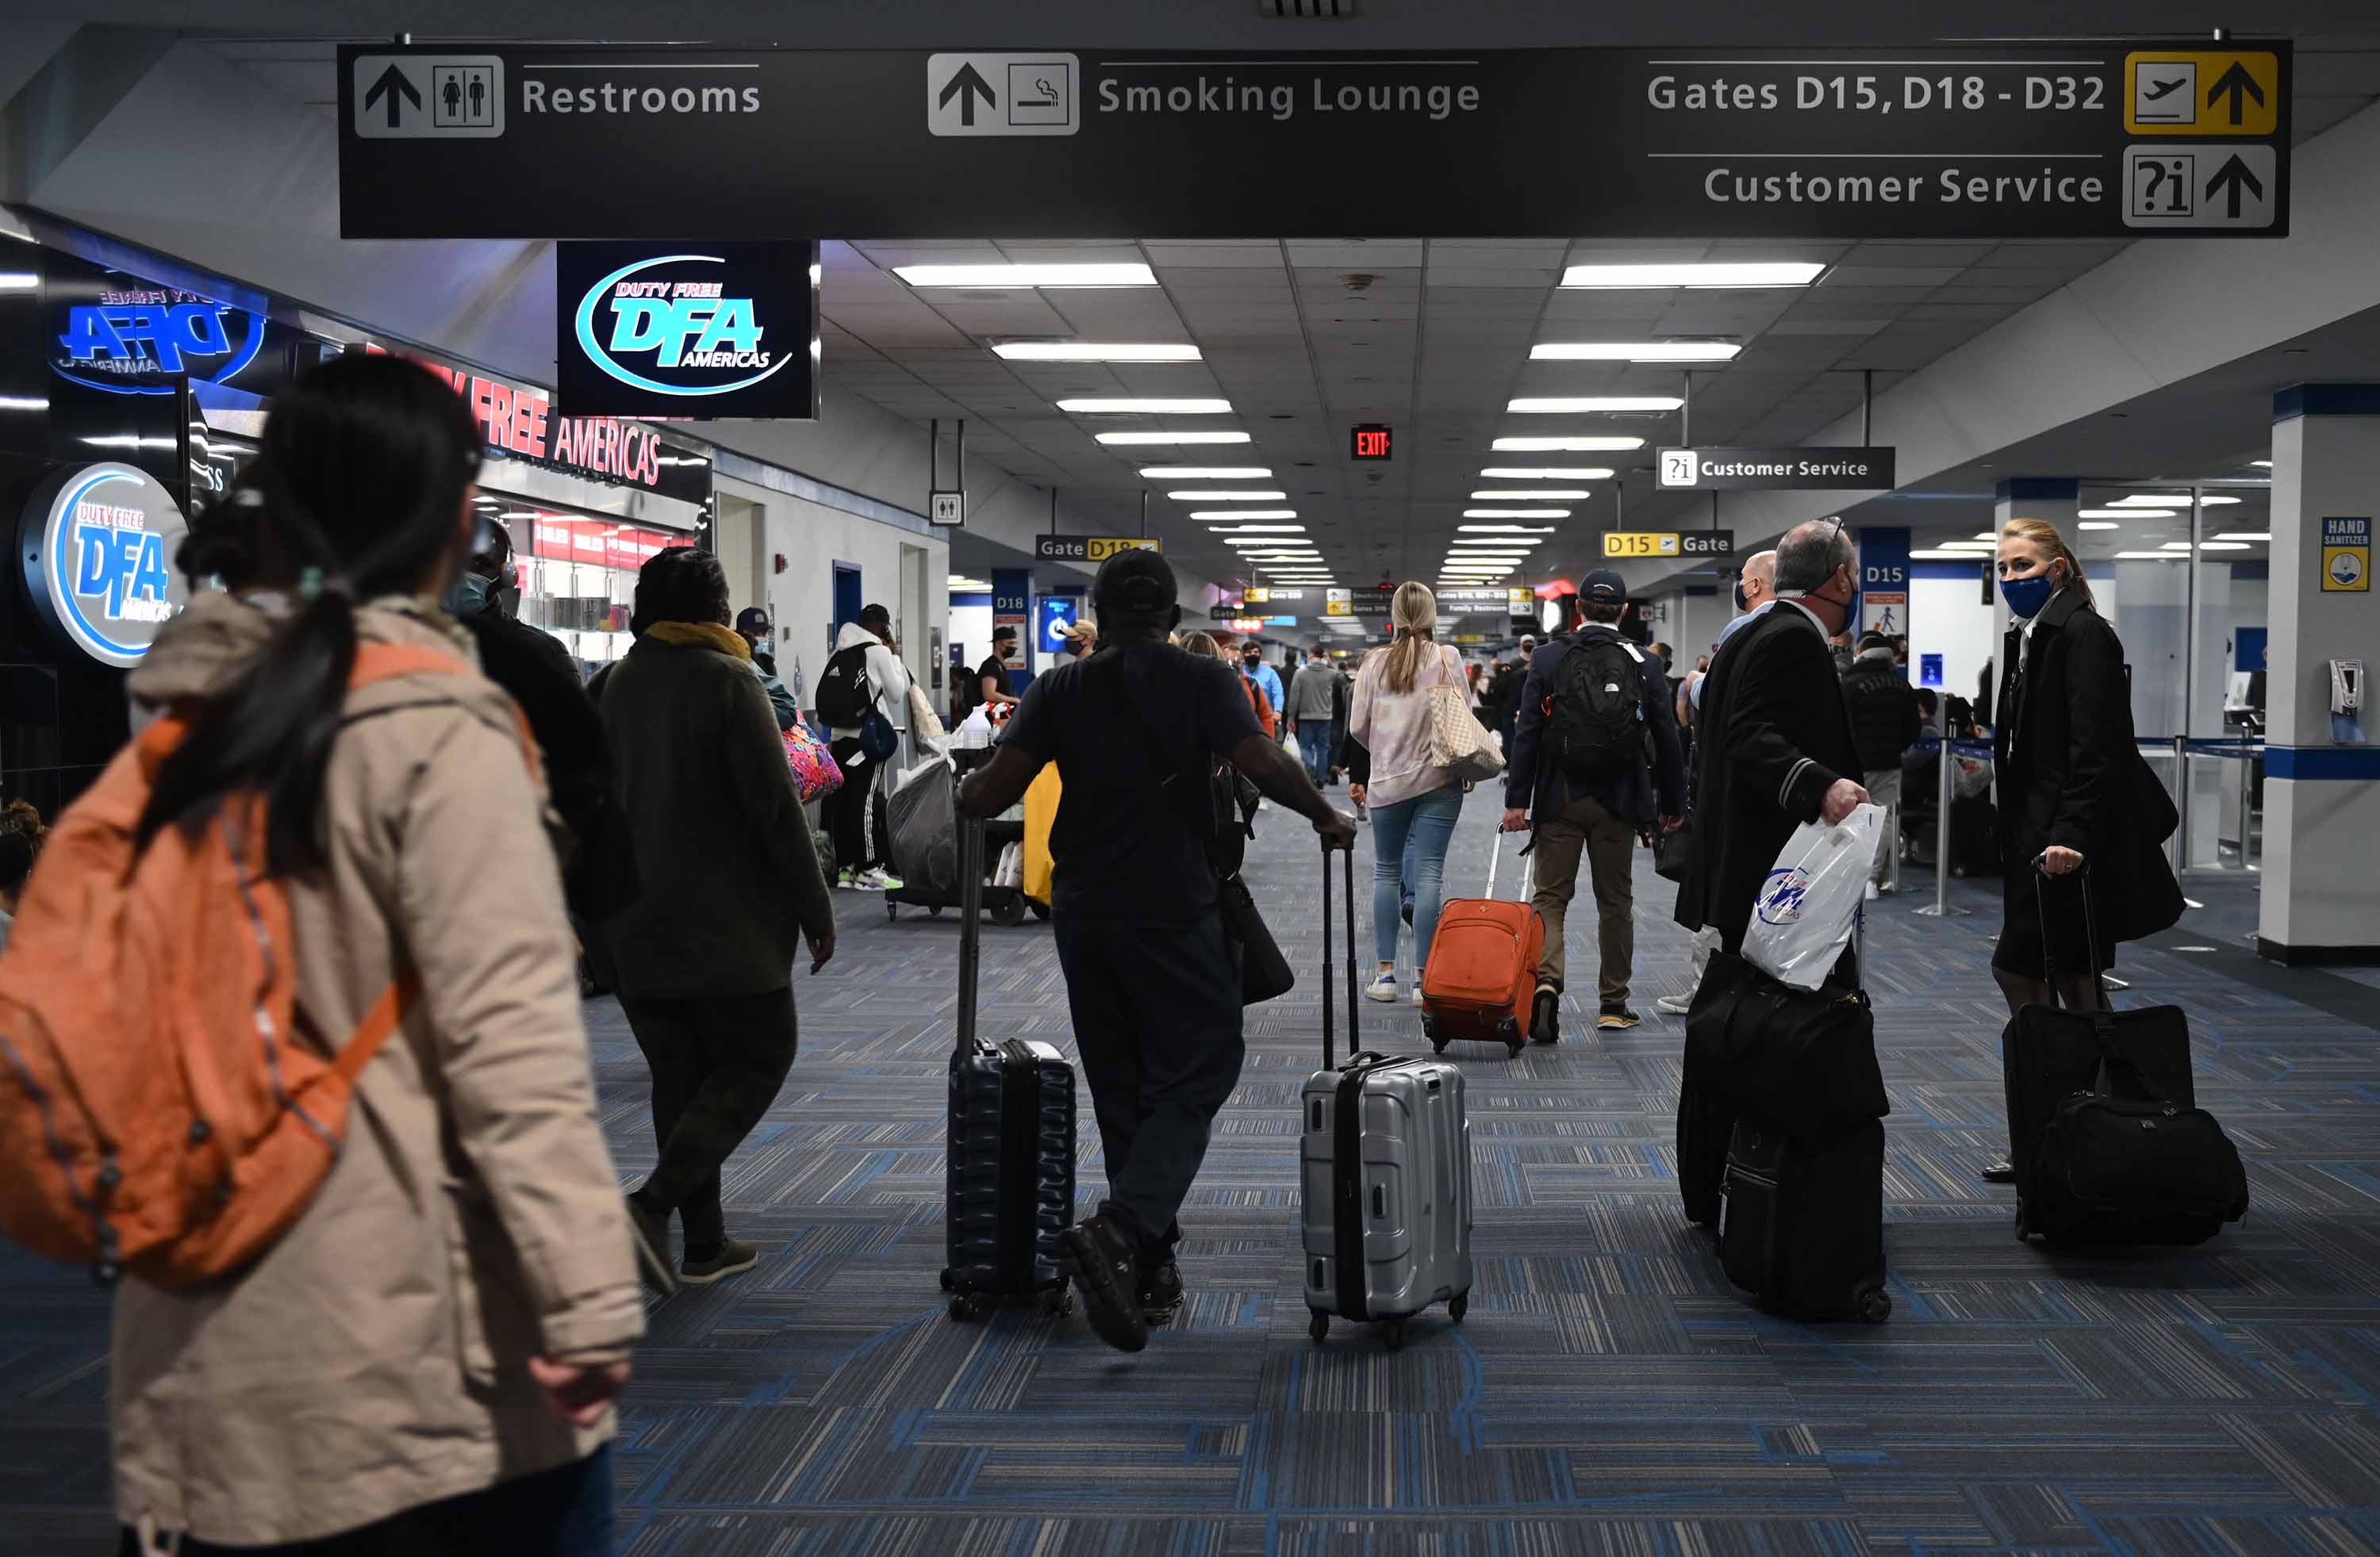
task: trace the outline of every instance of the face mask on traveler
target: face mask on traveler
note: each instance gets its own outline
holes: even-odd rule
[[[440,604],[450,614],[461,619],[475,615],[485,610],[495,592],[494,582],[467,571],[458,577]]]
[[[2054,568],[2027,577],[2007,578],[1999,581],[2000,594],[2012,614],[2021,619],[2030,620],[2042,609],[2054,592]]]
[[[1739,614],[1748,611],[1752,607],[1743,586],[1740,582],[1734,586],[1733,597],[1736,609]]]

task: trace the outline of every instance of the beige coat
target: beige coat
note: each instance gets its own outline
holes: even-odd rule
[[[612,1416],[582,1431],[549,1415],[526,1373],[528,1358],[625,1346],[642,1333],[642,1308],[615,1172],[600,1132],[568,928],[552,850],[507,697],[476,673],[402,677],[356,694],[330,759],[325,791],[333,863],[324,881],[291,886],[300,1005],[319,1030],[345,1041],[407,958],[421,972],[427,996],[362,1075],[343,1153],[305,1216],[254,1268],[219,1287],[169,1292],[128,1280],[116,1298],[111,1424],[120,1516],[221,1544],[268,1544],[315,1539],[589,1454],[614,1435]],[[131,682],[135,698],[153,706],[217,691],[263,646],[272,623],[260,610],[214,593],[168,625]],[[424,620],[368,609],[358,615],[366,640],[470,653]]]

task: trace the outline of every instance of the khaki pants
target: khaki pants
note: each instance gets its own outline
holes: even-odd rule
[[[1585,853],[1598,913],[1599,996],[1605,1006],[1626,1002],[1633,966],[1633,863],[1636,829],[1616,817],[1591,796],[1573,797],[1557,817],[1537,822],[1535,831],[1534,905],[1546,925],[1546,948],[1536,975],[1540,985],[1565,986],[1565,928],[1567,911],[1574,893],[1582,851]]]

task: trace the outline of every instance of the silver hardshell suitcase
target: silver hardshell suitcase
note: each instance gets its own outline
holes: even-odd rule
[[[1327,1338],[1331,1317],[1383,1323],[1389,1346],[1402,1346],[1407,1319],[1441,1301],[1456,1322],[1463,1319],[1473,1281],[1471,1165],[1463,1073],[1445,1061],[1354,1052],[1345,1067],[1334,1065],[1330,853],[1324,855],[1324,1067],[1305,1082],[1302,1101],[1301,1189],[1305,1298],[1317,1344]],[[1358,1046],[1353,851],[1345,866],[1348,939],[1346,984],[1351,1050]]]

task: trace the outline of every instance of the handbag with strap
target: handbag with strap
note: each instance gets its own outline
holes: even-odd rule
[[[1461,685],[1445,685],[1443,654],[1438,659],[1441,680],[1425,692],[1427,702],[1427,767],[1449,772],[1457,782],[1470,784],[1492,779],[1504,770],[1504,757],[1493,736],[1475,717]]]

